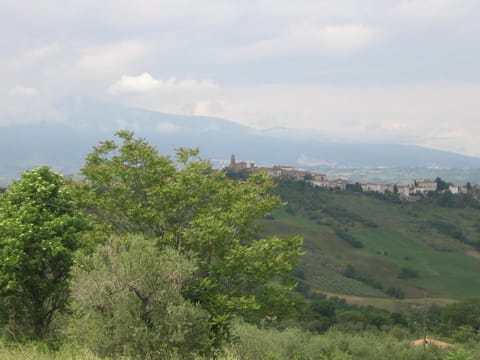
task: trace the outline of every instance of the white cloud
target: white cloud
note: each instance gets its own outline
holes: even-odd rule
[[[210,80],[178,80],[175,78],[170,78],[164,81],[156,79],[146,72],[137,76],[122,75],[120,80],[110,86],[107,92],[111,94],[133,93],[137,93],[157,91],[193,91],[209,89],[215,89],[219,87],[216,83]]]
[[[212,100],[214,101],[196,101],[193,106],[191,113],[192,115],[207,116],[218,116],[224,114],[224,105],[223,101]],[[185,108],[191,108],[190,106]]]
[[[480,142],[480,136],[478,131],[471,131],[473,130],[462,127],[453,127],[449,129],[444,129],[423,140],[419,145],[436,149],[448,149],[448,150],[474,156],[480,156],[480,153],[477,149]]]
[[[171,78],[161,83],[161,88],[164,88],[166,90],[171,90],[175,89],[182,90],[197,90],[212,89],[216,89],[220,86],[213,81],[208,79],[204,80],[178,80],[174,78]]]
[[[457,18],[465,14],[474,9],[476,5],[478,6],[478,1],[475,5],[476,0],[404,0],[394,7],[393,12],[395,14],[409,18],[422,20],[425,19],[436,19],[440,20],[450,18]]]
[[[0,72],[4,89],[0,89],[7,92],[17,84],[35,84],[37,88],[42,89],[42,95],[51,100],[70,96],[85,95],[92,97],[104,94],[104,89],[116,79],[119,74],[137,71],[136,67],[150,58],[151,47],[148,42],[133,40],[123,40],[100,45],[93,43],[53,42],[25,49],[16,53],[8,54],[4,60],[0,54]]]
[[[75,65],[82,71],[86,71],[99,69],[104,70],[123,68],[135,62],[143,59],[150,55],[153,46],[143,41],[135,40],[127,40],[123,41],[101,45],[92,45],[83,47],[80,52],[81,54],[80,58]]]
[[[330,53],[335,54],[348,53],[360,50],[371,45],[374,41],[378,39],[382,31],[380,28],[371,26],[351,24],[322,26],[301,24],[290,28],[285,32],[274,37],[256,42],[250,45],[237,49],[233,51],[232,58],[240,59],[295,54],[321,54]]]
[[[160,81],[155,79],[148,73],[144,73],[138,76],[134,76],[122,75],[120,80],[112,85],[108,90],[109,93],[114,94],[127,93],[144,92],[148,92],[156,89],[160,86]]]
[[[340,26],[326,26],[322,28],[307,28],[305,32],[299,31],[300,36],[304,35],[306,38],[310,38],[317,43],[319,47],[325,47],[326,49],[340,52],[347,51],[345,52],[355,51],[366,47],[370,45],[372,41],[376,40],[380,32],[380,29],[369,26],[359,25],[344,25]]]
[[[17,85],[8,92],[12,96],[19,96],[30,97],[35,96],[39,94],[39,92],[36,88],[30,87],[26,87],[21,85]]]
[[[27,68],[34,66],[38,66],[38,64],[48,63],[54,58],[58,57],[62,49],[60,44],[56,42],[51,43],[40,46],[36,46],[22,51],[7,62],[8,67],[15,69],[24,70]]]
[[[313,157],[303,154],[301,154],[297,160],[300,165],[308,167],[327,166],[336,166],[339,164],[336,162],[329,162],[325,160]]]
[[[393,132],[405,129],[409,127],[409,126],[407,123],[403,122],[392,122],[390,123],[386,123],[382,126],[384,130],[391,131]]]

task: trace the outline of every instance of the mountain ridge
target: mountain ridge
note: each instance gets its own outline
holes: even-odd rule
[[[426,168],[430,167],[449,168],[480,168],[480,158],[462,155],[445,151],[429,149],[414,145],[390,144],[348,143],[332,142],[314,134],[305,138],[301,136],[302,131],[292,129],[289,131],[284,129],[256,130],[229,120],[211,117],[169,114],[136,108],[130,108],[115,104],[95,102],[87,99],[69,99],[57,104],[57,111],[63,115],[63,121],[49,121],[45,118],[42,122],[24,125],[12,125],[0,127],[0,177],[15,177],[22,171],[35,166],[47,164],[64,173],[76,173],[81,168],[84,158],[99,141],[112,138],[115,131],[122,129],[134,130],[138,136],[144,137],[162,153],[169,155],[173,154],[174,148],[182,147],[200,148],[202,156],[210,159],[227,160],[233,152],[239,159],[252,159],[262,165],[271,165],[280,164],[313,169],[325,167],[350,168],[377,168],[381,167],[394,168]]]

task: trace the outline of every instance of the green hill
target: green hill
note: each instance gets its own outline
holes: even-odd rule
[[[299,283],[299,291],[322,292],[349,298],[358,302],[390,307],[399,303],[415,303],[415,299],[421,299],[426,291],[428,296],[442,302],[480,295],[480,253],[476,250],[480,241],[480,210],[472,206],[475,202],[456,202],[453,209],[437,205],[442,202],[429,199],[414,203],[402,203],[394,196],[382,196],[371,194],[322,190],[299,182],[281,181],[276,190],[287,203],[284,209],[275,213],[269,219],[261,220],[266,233],[303,234],[305,253],[294,275]]]

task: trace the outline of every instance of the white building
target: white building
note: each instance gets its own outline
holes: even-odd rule
[[[459,187],[457,186],[449,186],[449,191],[453,194],[458,194],[459,192]]]

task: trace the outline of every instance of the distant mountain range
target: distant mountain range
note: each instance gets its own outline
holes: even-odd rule
[[[99,141],[113,138],[114,132],[120,129],[131,129],[157,147],[161,153],[170,154],[178,147],[199,147],[204,158],[208,158],[220,165],[223,161],[227,161],[232,153],[236,154],[237,160],[253,161],[261,165],[281,164],[314,169],[337,168],[425,168],[429,167],[448,168],[480,168],[480,158],[470,157],[454,153],[423,148],[419,146],[392,144],[336,143],[322,137],[317,133],[309,133],[287,129],[256,130],[227,120],[208,117],[175,115],[156,112],[135,108],[128,108],[117,104],[101,103],[83,99],[70,99],[59,104],[57,109],[63,116],[64,120],[53,122],[48,119],[34,124],[24,125],[12,125],[0,127],[0,179],[16,177],[21,171],[40,165],[46,164],[66,174],[76,173],[81,168],[85,157]]]

